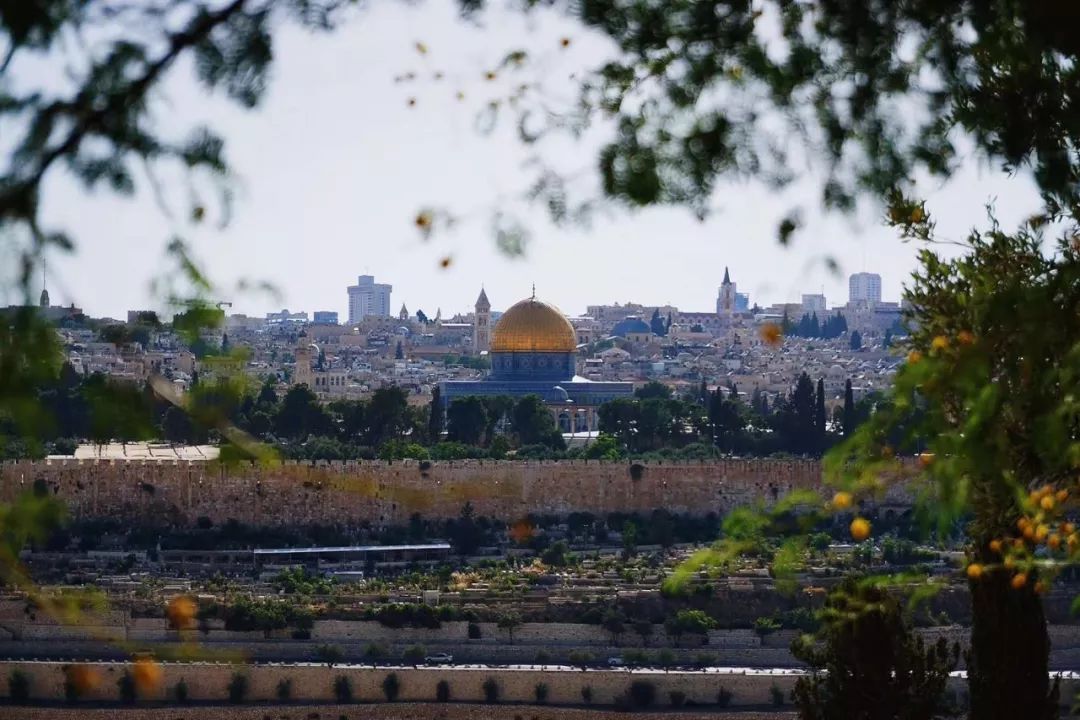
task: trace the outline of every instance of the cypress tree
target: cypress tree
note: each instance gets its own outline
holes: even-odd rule
[[[845,389],[843,413],[843,435],[848,438],[855,429],[855,413],[852,382],[849,378],[845,384]]]
[[[825,445],[826,429],[826,418],[824,388],[823,379],[819,378],[816,389],[815,424],[819,446],[823,450]]]
[[[439,386],[435,385],[432,391],[432,397],[429,409],[429,414],[428,433],[430,442],[434,443],[439,441],[442,429],[442,422],[441,391]]]

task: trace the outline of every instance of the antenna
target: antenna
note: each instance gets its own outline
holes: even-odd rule
[[[536,282],[532,283],[532,295],[531,299],[535,300],[536,296],[535,283]]]

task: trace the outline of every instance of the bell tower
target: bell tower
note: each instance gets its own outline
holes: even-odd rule
[[[474,350],[477,354],[489,350],[490,346],[490,312],[491,306],[484,289],[482,288],[475,305],[475,316],[473,330],[473,344]]]

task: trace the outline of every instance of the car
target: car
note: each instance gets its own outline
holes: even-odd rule
[[[435,665],[448,665],[453,663],[453,656],[448,653],[437,653],[424,657],[425,663]]]
[[[615,656],[616,657],[608,657],[607,662],[608,666],[613,667],[623,667],[625,664],[623,658]]]

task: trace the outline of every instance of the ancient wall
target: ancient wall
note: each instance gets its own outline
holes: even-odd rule
[[[217,524],[232,518],[245,523],[263,525],[369,521],[375,523],[403,523],[415,512],[430,518],[457,516],[466,500],[482,515],[511,521],[530,513],[649,511],[657,508],[702,515],[820,484],[821,470],[819,462],[754,459],[705,462],[500,461],[299,463],[234,465],[200,462],[78,461],[23,461],[0,464],[0,501],[8,500],[42,480],[56,496],[65,500],[73,517],[110,517],[186,525],[205,515]]]
[[[733,693],[732,705],[767,705],[770,701],[770,689],[774,684],[789,692],[795,680],[791,675],[756,675],[689,672],[684,673],[607,671],[568,671],[480,668],[363,668],[355,667],[240,665],[190,663],[186,664],[163,664],[163,682],[149,700],[167,700],[180,679],[184,679],[191,700],[224,702],[228,696],[228,685],[237,671],[249,677],[248,702],[276,700],[277,685],[281,679],[291,680],[293,699],[330,702],[334,700],[333,682],[339,675],[350,679],[355,701],[383,701],[382,681],[392,671],[400,680],[400,701],[434,701],[439,680],[448,681],[452,701],[481,702],[485,699],[483,684],[490,678],[497,680],[500,702],[534,702],[536,684],[547,684],[549,704],[582,704],[582,687],[591,687],[595,705],[610,705],[625,692],[632,680],[646,680],[656,684],[658,705],[668,705],[668,692],[683,691],[687,699],[697,703],[715,703],[720,686]],[[7,678],[15,668],[29,676],[32,699],[63,700],[65,673],[62,663],[34,663],[0,662],[0,677]],[[98,685],[84,697],[88,701],[118,701],[117,681],[128,665],[121,663],[91,663]],[[0,698],[8,694],[8,682],[0,683]]]

